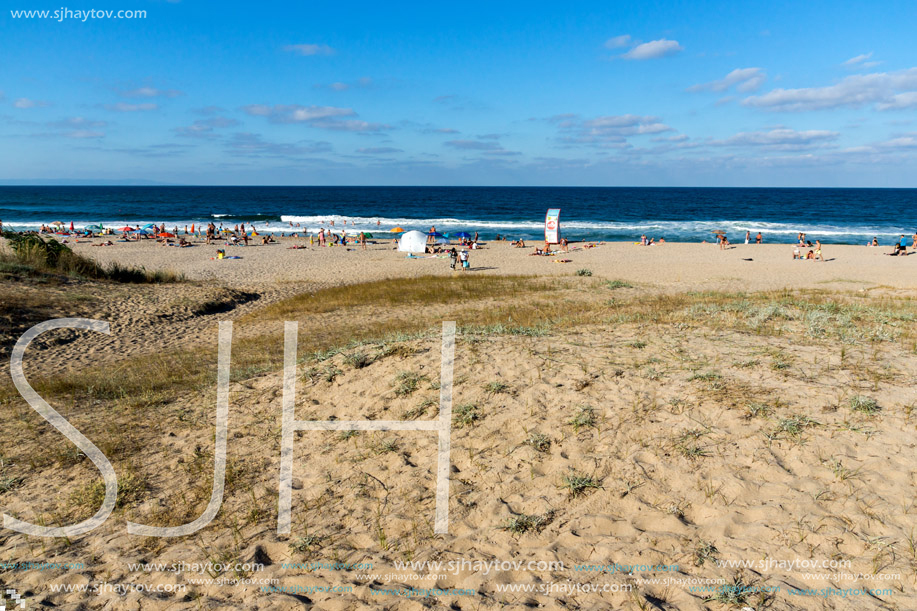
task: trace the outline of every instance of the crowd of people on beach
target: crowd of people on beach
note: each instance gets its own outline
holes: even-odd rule
[[[115,229],[94,225],[77,228],[70,222],[69,230],[63,223],[57,221],[26,232],[44,236],[60,236],[65,244],[71,239],[77,242],[89,238],[111,238],[92,245],[99,247],[114,246],[116,242],[135,242],[143,240],[156,240],[160,245],[183,248],[190,247],[195,236],[206,245],[247,246],[256,238],[264,245],[276,244],[277,240],[265,222],[264,233],[260,236],[254,224],[238,223],[231,228],[211,221],[204,226],[185,225],[183,232],[176,226],[169,232],[164,223]],[[293,231],[288,237],[308,239],[308,245],[295,244],[287,248],[294,249],[313,247],[345,246],[367,250],[371,236],[365,231],[347,233],[347,229],[335,230],[335,220],[331,219],[321,224],[317,231],[304,228],[298,223],[288,222]],[[480,235],[476,230],[473,235],[461,232],[454,237],[458,244],[454,246],[431,226],[428,234],[426,253],[439,256],[449,256],[451,268],[469,269],[469,251],[481,248]],[[816,239],[813,243],[804,232],[799,232],[793,245],[792,260],[825,261],[822,242]],[[528,256],[554,256],[570,252],[570,244],[567,238],[562,238],[556,243],[545,242],[543,247],[535,245]],[[893,241],[888,256],[906,256],[917,250],[917,231],[909,239],[903,234]],[[510,242],[510,247],[525,249],[530,248],[523,236],[511,241],[505,234],[496,234],[495,242]],[[733,246],[724,231],[715,231],[715,240],[720,250],[724,250]],[[638,243],[641,247],[666,244],[664,236],[658,239],[642,234]],[[764,236],[759,230],[755,236],[747,229],[744,238],[744,244],[764,244]],[[879,240],[877,235],[865,243],[867,247],[880,247]],[[599,244],[585,243],[575,249],[593,248]],[[399,239],[396,235],[392,241],[393,247],[397,250]],[[343,220],[343,227],[347,227],[349,221]],[[0,220],[0,233],[5,228]],[[350,226],[354,226],[354,220],[349,220]]]

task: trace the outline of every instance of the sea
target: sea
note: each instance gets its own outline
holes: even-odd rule
[[[30,230],[57,221],[78,228],[97,224],[114,229],[164,223],[169,230],[211,222],[231,228],[242,222],[262,233],[284,234],[314,232],[321,228],[359,232],[370,232],[375,239],[391,237],[391,228],[477,233],[486,241],[499,236],[543,240],[545,215],[548,208],[560,208],[561,236],[574,240],[637,241],[642,236],[669,241],[712,241],[714,231],[724,231],[732,242],[743,241],[746,232],[762,233],[766,243],[793,243],[800,231],[810,240],[841,244],[864,244],[876,236],[884,246],[902,234],[910,236],[917,232],[917,189],[768,188],[379,187],[31,186],[1,186],[0,191],[0,217],[6,230]]]

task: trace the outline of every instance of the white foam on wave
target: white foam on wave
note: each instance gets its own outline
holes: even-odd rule
[[[560,228],[572,238],[591,239],[636,239],[642,234],[657,238],[664,237],[669,240],[692,240],[709,239],[713,231],[722,230],[734,241],[740,240],[748,230],[754,235],[760,231],[768,239],[785,242],[791,241],[802,230],[812,239],[858,243],[878,235],[887,241],[888,236],[912,235],[915,231],[900,226],[875,224],[843,225],[743,220],[679,220],[599,221],[566,220],[562,215]],[[343,230],[353,233],[362,231],[372,233],[376,239],[388,237],[390,228],[398,226],[404,229],[427,231],[432,226],[445,233],[461,231],[480,232],[491,238],[496,232],[511,237],[540,238],[544,226],[542,219],[518,220],[435,218],[299,215],[283,215],[280,221],[243,221],[234,214],[232,221],[222,222],[217,218],[231,215],[211,215],[211,217],[164,222],[170,231],[176,226],[182,231],[193,224],[201,231],[212,219],[218,226],[233,227],[244,222],[247,229],[254,227],[259,233],[290,234],[314,233],[322,228],[338,233]],[[150,223],[159,226],[163,221],[151,219],[142,221],[102,220],[104,226],[117,230],[124,226],[141,227]],[[34,230],[41,226],[40,222],[8,220],[3,226],[13,230]],[[100,221],[93,220],[74,220],[74,228],[81,229]]]

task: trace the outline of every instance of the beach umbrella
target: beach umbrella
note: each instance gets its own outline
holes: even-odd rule
[[[725,234],[725,231],[721,230],[716,230],[712,231],[713,234],[717,234],[721,235]]]
[[[97,224],[93,225],[89,225],[85,228],[93,231],[97,231],[96,230],[100,231],[104,230],[104,227],[100,224]]]
[[[55,221],[50,224],[57,226],[62,226],[65,224],[61,221]]]
[[[119,229],[119,231],[125,232],[130,232],[135,230],[133,228],[129,226],[126,226]]]
[[[427,235],[430,236],[437,238],[441,238],[445,236],[439,232],[428,232]]]
[[[469,239],[473,236],[472,235],[468,233],[463,231],[464,232],[458,232],[449,234],[449,237],[456,238],[460,238]]]
[[[149,223],[143,226],[142,225],[142,229],[147,229],[155,227],[155,224],[153,223]]]
[[[366,239],[372,239],[373,237],[374,236],[370,233],[367,233],[363,232],[365,233],[363,234]]]
[[[402,233],[406,230],[400,227],[396,227],[391,229],[390,228],[390,232],[395,233]]]
[[[157,233],[158,237],[165,237],[167,238],[174,237],[176,236],[172,233],[167,232],[163,232],[158,234]]]
[[[74,224],[71,220],[70,225],[70,227],[69,228],[71,232],[74,231]]]

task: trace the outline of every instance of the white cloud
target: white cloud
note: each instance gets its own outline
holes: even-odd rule
[[[51,127],[65,129],[88,129],[105,127],[107,122],[99,120],[91,120],[84,117],[71,117],[63,120],[47,123]]]
[[[743,92],[753,92],[760,88],[767,77],[761,68],[753,67],[747,68],[735,69],[721,79],[707,83],[695,85],[689,88],[688,91],[693,92],[706,91],[723,92],[735,86],[738,91]]]
[[[684,49],[677,41],[665,39],[660,39],[638,45],[620,57],[630,60],[643,60],[659,58],[669,56],[679,52]]]
[[[660,134],[674,130],[654,116],[626,115],[603,116],[584,120],[573,114],[564,114],[551,117],[547,121],[556,125],[559,131],[559,141],[567,145],[580,145],[617,148],[627,145],[627,138],[635,136]]]
[[[858,55],[847,60],[842,63],[843,66],[854,66],[864,62],[872,57],[873,53],[869,52],[870,53]]]
[[[76,130],[66,134],[66,136],[70,138],[81,139],[87,139],[102,138],[106,135],[102,132],[86,130]]]
[[[309,123],[314,127],[337,131],[366,132],[378,132],[392,127],[385,124],[372,123],[360,120],[341,120],[330,118],[332,119],[320,119]]]
[[[158,104],[154,103],[142,103],[138,104],[122,103],[115,104],[104,105],[104,108],[111,111],[120,112],[133,112],[152,111],[158,109]]]
[[[877,110],[900,110],[904,109],[917,108],[917,91],[911,92],[897,94],[885,101],[877,104]]]
[[[271,121],[277,123],[292,123],[309,122],[330,117],[355,116],[356,114],[352,109],[327,106],[273,105],[254,104],[242,107],[243,111],[250,115],[267,117]]]
[[[880,65],[882,61],[866,61],[874,55],[871,51],[870,53],[858,55],[842,62],[841,66],[852,69],[868,69]]]
[[[485,142],[473,140],[452,140],[444,143],[444,145],[453,148],[465,150],[492,151],[502,150],[502,146],[496,142]]]
[[[885,149],[917,149],[917,133],[910,133],[908,134],[904,134],[878,144],[877,147]]]
[[[136,98],[149,98],[160,97],[175,98],[185,94],[181,91],[172,89],[170,90],[162,90],[151,87],[146,86],[131,90],[123,91],[120,94],[125,97]]]
[[[902,97],[901,93],[909,94],[917,91],[917,67],[894,72],[853,75],[846,77],[836,84],[824,87],[789,89],[776,89],[761,95],[748,97],[743,101],[743,105],[775,111],[809,111],[845,107],[861,107],[873,104],[880,110],[890,110],[908,107],[912,100],[908,95]]]
[[[366,148],[360,148],[355,151],[358,153],[364,155],[385,155],[398,153],[405,152],[401,149],[390,147],[370,147]]]
[[[756,147],[773,150],[799,150],[817,148],[835,142],[840,135],[836,132],[821,130],[814,130],[798,131],[787,128],[778,128],[767,131],[741,132],[724,141],[716,142],[714,144],[725,146]]]
[[[369,88],[373,86],[373,80],[369,77],[363,77],[353,82],[345,82],[341,81],[332,83],[325,85],[319,84],[314,86],[317,89],[329,89],[333,91],[345,91],[351,89]]]
[[[322,141],[301,141],[297,143],[280,143],[265,141],[260,134],[245,132],[237,132],[227,143],[227,148],[232,154],[249,157],[297,157],[331,152],[332,148],[330,143]]]
[[[329,46],[324,44],[293,44],[282,47],[285,51],[294,53],[302,56],[331,55],[335,54],[335,50]]]
[[[631,43],[631,35],[621,35],[609,39],[605,42],[604,46],[609,49],[615,49],[629,46]]]
[[[327,106],[274,105],[253,104],[242,107],[243,111],[252,116],[262,116],[274,123],[286,124],[301,123],[318,128],[339,131],[368,132],[377,132],[389,127],[388,125],[372,123],[356,119],[342,119],[342,117],[356,117],[357,113],[351,109]]]
[[[13,104],[16,108],[23,109],[27,109],[39,107],[46,107],[50,105],[50,103],[45,101],[35,100],[30,99],[23,97],[15,100]]]
[[[239,121],[226,117],[218,116],[208,119],[195,120],[192,125],[175,129],[179,136],[186,137],[208,139],[212,139],[220,137],[213,132],[216,129],[232,127],[239,125]]]

